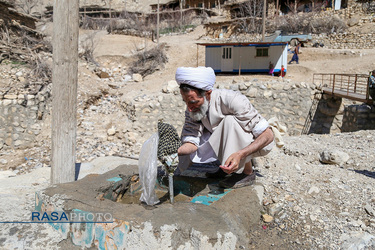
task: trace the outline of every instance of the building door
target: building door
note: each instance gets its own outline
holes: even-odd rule
[[[225,46],[223,47],[222,48],[222,52],[221,67],[221,71],[224,72],[232,72],[233,70],[233,46]]]
[[[335,4],[334,7],[335,10],[340,10],[341,8],[341,0],[335,0],[334,3]]]

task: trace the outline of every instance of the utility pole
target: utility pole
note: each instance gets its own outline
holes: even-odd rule
[[[160,20],[159,15],[160,13],[159,8],[160,8],[159,4],[159,0],[158,0],[157,5],[157,46],[159,46],[159,18]]]
[[[278,16],[279,14],[279,0],[276,0],[276,10],[275,15]]]
[[[264,0],[263,7],[263,11],[262,26],[262,42],[266,41],[265,40],[265,25],[266,17],[266,13],[267,5],[266,7],[267,1],[268,0]]]
[[[182,12],[183,8],[183,0],[180,0],[180,20],[181,24],[179,25],[183,26],[183,10]]]
[[[76,137],[77,123],[76,119],[77,107],[77,92],[78,70],[78,42],[79,20],[79,1],[75,0],[54,0],[53,19],[53,25],[54,29],[53,38],[53,63],[52,86],[52,131],[51,180],[51,184],[70,182],[75,180],[76,146]]]

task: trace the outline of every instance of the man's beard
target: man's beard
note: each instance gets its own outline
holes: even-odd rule
[[[206,98],[205,96],[204,98],[204,102],[201,106],[198,111],[194,112],[189,112],[190,114],[191,119],[195,121],[199,121],[203,119],[206,115],[208,110],[209,103]]]

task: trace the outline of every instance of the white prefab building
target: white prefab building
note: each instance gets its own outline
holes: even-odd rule
[[[287,60],[288,44],[280,42],[271,42],[269,43],[261,42],[259,43],[200,43],[197,45],[205,46],[205,66],[213,68],[215,72],[235,72],[239,73],[252,72],[269,72],[270,63],[274,66],[274,72],[279,73],[283,65],[285,73],[287,69]]]

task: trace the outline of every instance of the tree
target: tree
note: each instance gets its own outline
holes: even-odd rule
[[[20,9],[26,14],[31,14],[34,7],[35,7],[40,4],[40,0],[16,0],[16,6]]]
[[[293,14],[296,14],[297,12],[297,10],[300,5],[300,4],[299,0],[287,0],[285,5],[286,5]]]
[[[110,22],[109,26],[110,24],[109,29],[109,33],[112,33],[112,10],[111,8],[112,0],[102,0],[102,2],[106,3],[104,4],[110,6],[108,7],[109,9],[109,16]]]
[[[250,0],[248,1],[240,4],[238,8],[232,13],[232,19],[237,19],[237,24],[241,30],[245,33],[260,32],[262,27],[261,28],[261,23],[256,19],[262,18],[263,8],[263,0]]]

